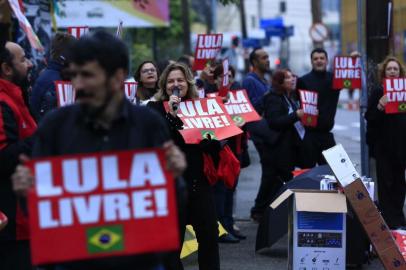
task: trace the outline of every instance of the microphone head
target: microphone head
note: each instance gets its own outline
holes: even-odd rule
[[[180,94],[180,90],[178,86],[175,86],[173,89],[173,95],[177,96],[178,98]]]

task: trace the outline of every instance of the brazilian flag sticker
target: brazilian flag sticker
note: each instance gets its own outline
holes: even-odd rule
[[[406,110],[406,103],[400,103],[398,107],[398,111],[401,112],[405,112]]]
[[[96,227],[88,228],[86,232],[87,240],[87,244],[88,252],[92,254],[95,253],[119,251],[124,250],[123,231],[122,225],[113,225],[115,226],[110,226]]]
[[[312,120],[312,117],[310,116],[309,115],[306,119],[307,123],[310,124],[311,124]]]
[[[352,80],[344,80],[343,84],[345,88],[350,88],[352,84],[351,81]]]
[[[215,135],[215,132],[211,130],[205,130],[201,131],[202,138],[205,139],[213,139],[211,140],[217,139]]]
[[[236,125],[243,125],[245,122],[244,118],[238,115],[233,116],[232,118]]]

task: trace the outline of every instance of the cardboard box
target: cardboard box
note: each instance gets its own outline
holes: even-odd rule
[[[289,228],[288,269],[293,269],[308,270],[313,269],[344,270],[346,265],[346,216],[347,208],[345,196],[335,191],[305,190],[287,190],[278,197],[271,205],[272,209],[278,207],[283,201],[288,200],[289,218]]]
[[[386,270],[393,270],[406,269],[406,263],[394,239],[380,213],[376,207],[363,183],[344,149],[341,145],[337,145],[323,152],[323,154],[334,173],[344,190],[344,192],[349,201],[368,236]]]

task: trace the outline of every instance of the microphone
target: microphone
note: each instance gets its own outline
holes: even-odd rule
[[[173,95],[175,95],[177,97],[181,96],[180,95],[180,90],[178,86],[175,86],[173,89]],[[174,103],[173,102],[172,107],[173,111],[176,111],[178,108],[178,104]]]

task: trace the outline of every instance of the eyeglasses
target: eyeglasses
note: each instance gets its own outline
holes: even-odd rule
[[[150,72],[153,73],[157,72],[156,71],[156,69],[154,68],[149,68],[151,69],[147,69],[141,70],[142,75],[143,74],[146,74]]]

